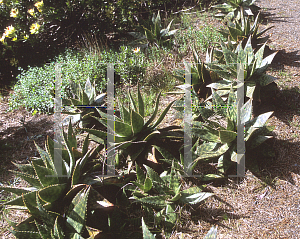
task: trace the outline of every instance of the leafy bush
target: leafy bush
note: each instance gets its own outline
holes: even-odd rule
[[[55,60],[49,64],[44,65],[43,67],[30,67],[27,72],[23,70],[21,74],[16,78],[19,80],[14,87],[14,92],[11,96],[10,105],[10,110],[23,106],[27,109],[33,109],[42,112],[52,112],[54,104],[53,99],[53,94],[55,83]],[[68,95],[69,83],[68,79],[75,81],[76,83],[85,81],[87,77],[94,78],[101,74],[97,68],[97,58],[91,55],[83,58],[79,53],[75,53],[67,50],[65,53],[56,58],[56,62],[61,63],[67,63],[62,65],[62,83],[61,90],[62,97],[66,98]],[[105,82],[97,81],[98,90],[104,87]]]
[[[122,32],[126,29],[131,27],[138,18],[142,18],[141,12],[147,13],[151,15],[154,9],[159,9],[166,4],[170,4],[171,1],[148,1],[143,4],[136,4],[134,0],[128,1],[123,0],[110,2],[103,1],[94,1],[90,0],[82,2],[77,0],[73,1],[51,0],[43,2],[43,0],[39,1],[24,1],[1,1],[0,8],[0,13],[1,17],[0,26],[1,31],[10,25],[13,30],[12,34],[4,34],[3,42],[9,41],[25,41],[42,31],[46,33],[44,37],[49,34],[51,39],[66,41],[70,38],[80,36],[86,30],[95,33],[101,32],[102,34],[112,32]],[[98,28],[101,24],[101,29]]]
[[[139,57],[128,47],[121,47],[120,52],[108,51],[103,51],[98,54],[86,51],[82,52],[79,52],[68,50],[64,53],[60,55],[52,62],[41,67],[31,67],[26,71],[23,70],[21,74],[17,77],[18,81],[14,88],[14,92],[11,96],[10,105],[10,110],[18,108],[22,106],[29,110],[36,110],[42,112],[52,112],[54,103],[53,100],[55,73],[55,62],[60,63],[66,63],[61,65],[62,73],[62,97],[67,99],[70,95],[70,80],[76,83],[80,83],[83,88],[87,78],[89,78],[96,83],[96,92],[106,92],[106,80],[107,74],[106,70],[107,66],[105,63],[111,62],[112,63],[118,62],[121,64],[115,64],[115,72],[125,83],[136,82],[142,78],[147,64],[143,53],[139,53]]]
[[[138,4],[133,0],[103,1],[105,0],[98,1],[86,0],[88,1],[70,0],[65,1],[59,0],[33,0],[29,1],[21,0],[16,1],[12,0],[0,1],[0,78],[5,79],[4,84],[12,80],[16,75],[16,71],[17,67],[25,68],[29,65],[33,65],[40,64],[47,60],[64,47],[72,46],[79,41],[81,41],[81,36],[87,33],[91,33],[106,41],[108,32],[113,34],[117,38],[122,38],[125,32],[132,30],[132,26],[136,25],[144,19],[148,19],[155,12],[159,9],[168,9],[169,11],[174,7],[178,7],[179,1],[174,5],[171,0],[165,1],[146,1],[142,4]]]

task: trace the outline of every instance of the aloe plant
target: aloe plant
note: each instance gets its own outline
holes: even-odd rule
[[[158,47],[165,45],[170,42],[170,38],[176,33],[178,29],[172,30],[170,30],[173,20],[171,20],[171,21],[167,27],[163,29],[161,21],[160,12],[158,11],[157,15],[153,14],[152,20],[153,26],[151,26],[151,29],[147,29],[144,25],[143,27],[143,31],[141,33],[137,32],[129,32],[129,34],[138,39],[133,42],[133,44],[137,44],[141,47],[144,48],[148,46],[149,44],[152,45],[154,44]]]
[[[211,193],[203,192],[201,188],[196,186],[183,190],[182,187],[181,177],[175,168],[174,164],[173,162],[170,173],[166,171],[159,175],[152,168],[145,166],[146,170],[146,174],[136,165],[137,180],[132,182],[136,187],[129,185],[128,184],[127,189],[133,191],[131,199],[135,202],[140,203],[145,207],[155,210],[155,221],[156,225],[162,224],[167,230],[174,227],[178,219],[178,215],[176,212],[177,205],[194,205],[199,203],[214,194]]]
[[[208,69],[205,64],[201,60],[198,53],[194,47],[193,51],[193,55],[194,61],[192,66],[191,67],[191,81],[193,89],[194,94],[196,94],[199,99],[206,99],[211,93],[210,89],[206,87],[208,85],[221,79],[219,78],[217,74],[216,74]],[[175,72],[174,77],[181,81],[183,83],[185,83],[185,75],[186,71],[182,69],[176,69]],[[185,69],[189,68],[188,67],[187,63],[185,61],[184,63]],[[176,86],[179,88],[185,87],[187,85],[179,85],[181,86]],[[207,60],[209,57],[209,52],[207,52]]]
[[[82,151],[77,150],[77,141],[71,126],[70,121],[67,135],[64,131],[63,134],[64,147],[62,144],[62,164],[57,164],[54,160],[54,141],[48,136],[46,143],[46,151],[42,150],[37,144],[36,146],[41,158],[33,158],[29,164],[15,164],[20,171],[13,171],[13,173],[26,181],[31,186],[22,188],[4,187],[0,187],[0,189],[14,193],[17,197],[3,204],[6,208],[11,209],[25,210],[31,216],[18,224],[12,223],[13,228],[12,233],[18,238],[89,238],[89,229],[86,224],[87,202],[90,201],[89,210],[102,208],[107,209],[102,205],[115,206],[111,203],[98,192],[90,186],[102,184],[94,180],[91,176],[97,165],[93,160],[97,154],[104,146],[100,145],[95,148],[88,150],[89,142],[89,135],[85,138]],[[63,175],[58,175],[60,171]],[[101,232],[97,228],[95,231]]]
[[[255,12],[257,12],[260,8],[254,4],[257,0],[226,0],[225,3],[212,6],[214,8],[219,10],[219,11],[215,16],[219,18],[225,18],[229,20],[236,19],[236,20],[240,20],[242,14],[246,16],[253,16]]]
[[[206,122],[192,121],[192,133],[194,137],[201,140],[201,143],[198,139],[195,144],[196,152],[193,156],[193,162],[189,167],[194,168],[199,161],[203,161],[217,159],[220,173],[225,173],[228,168],[232,165],[232,162],[236,162],[237,152],[237,109],[235,106],[237,99],[236,93],[231,86],[231,88],[227,102],[227,103],[214,91],[212,95],[213,99],[212,103],[207,101],[207,107],[198,109],[202,112],[202,116]],[[252,120],[252,99],[249,99],[241,108],[241,122],[243,122],[245,126],[244,140],[245,142],[246,166],[248,166],[257,173],[257,166],[256,162],[257,158],[252,155],[253,150],[262,154],[266,157],[273,157],[273,149],[266,144],[266,140],[272,138],[271,133],[274,127],[265,125],[266,122],[272,114],[274,112],[269,112],[262,114]],[[226,122],[227,126],[220,124],[220,120],[216,121],[216,116],[222,117]]]
[[[74,124],[80,121],[79,127],[92,127],[95,122],[92,122],[92,118],[90,116],[95,113],[94,107],[102,107],[104,109],[105,100],[106,92],[96,96],[95,85],[95,80],[93,86],[88,78],[85,85],[85,89],[82,89],[79,83],[75,83],[70,80],[72,93],[74,98],[67,99],[63,99],[62,102],[64,109],[63,114],[69,114],[72,116],[66,118],[63,122],[64,125],[66,125],[70,117],[73,124]]]
[[[255,101],[260,101],[260,91],[262,87],[266,88],[277,79],[265,73],[268,67],[271,63],[277,52],[274,53],[264,58],[264,52],[266,44],[263,44],[255,54],[251,44],[251,38],[250,36],[244,48],[242,46],[241,42],[236,48],[232,46],[230,38],[227,45],[221,41],[222,52],[217,50],[213,52],[218,60],[214,62],[207,64],[209,69],[213,71],[223,78],[223,80],[215,83],[213,83],[207,86],[208,87],[218,90],[221,96],[228,94],[232,83],[233,83],[234,88],[240,87],[241,85],[236,85],[237,81],[238,72],[237,70],[238,64],[243,64],[244,68],[244,76],[245,88],[246,96],[249,98],[253,96]]]
[[[249,17],[245,17],[242,12],[242,14],[241,18],[239,21],[235,19],[234,22],[228,21],[227,24],[227,28],[218,30],[227,40],[230,36],[230,40],[235,42],[237,45],[240,41],[244,41],[243,42],[242,46],[245,47],[245,45],[250,35],[252,39],[251,43],[253,48],[256,49],[263,44],[269,39],[269,36],[262,37],[262,35],[272,28],[275,26],[273,26],[269,27],[259,32],[258,33],[259,26],[259,22],[258,22],[260,14],[261,13],[258,13],[251,27],[250,19]]]
[[[111,120],[114,121],[114,129],[110,129],[114,134],[114,140],[108,148],[108,150],[118,150],[120,153],[117,159],[130,157],[130,162],[132,163],[136,160],[140,163],[144,162],[153,145],[157,145],[161,141],[166,138],[183,138],[183,133],[180,127],[168,127],[160,129],[158,127],[165,117],[168,111],[174,102],[170,102],[158,118],[157,115],[161,93],[160,92],[156,100],[154,112],[150,118],[146,119],[144,102],[138,86],[137,102],[134,100],[130,92],[128,92],[128,98],[130,99],[131,105],[128,109],[122,104],[120,106],[120,117],[114,116],[113,117],[104,113],[97,109],[101,117],[93,117],[108,128],[107,120]],[[107,144],[107,132],[93,129],[84,128],[82,129],[90,133],[92,140],[99,143]]]

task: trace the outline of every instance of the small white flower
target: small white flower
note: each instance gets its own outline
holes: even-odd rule
[[[134,51],[132,52],[136,53],[140,52],[140,47],[138,47],[132,50]]]

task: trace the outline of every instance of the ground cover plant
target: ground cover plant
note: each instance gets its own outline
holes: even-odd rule
[[[173,66],[165,71],[167,75],[181,81],[180,89],[190,87],[192,100],[191,143],[192,163],[185,166],[184,122],[174,124],[167,120],[176,108],[182,117],[185,113],[183,96],[168,98],[163,93],[173,87],[161,88],[154,101],[148,100],[144,92],[151,82],[146,76],[147,70],[160,70],[156,61],[166,59],[176,52],[176,42],[184,41],[185,35],[170,34],[170,39],[175,41],[172,49],[164,48],[160,36],[169,31],[173,19],[165,19],[168,24],[163,28],[160,21],[160,12],[151,19],[154,26],[152,34],[146,30],[145,39],[155,44],[150,45],[145,50],[136,45],[130,46],[131,39],[116,52],[92,47],[87,51],[66,53],[68,65],[63,71],[64,104],[68,104],[67,111],[73,115],[73,126],[70,120],[65,133],[63,128],[62,143],[47,137],[45,151],[35,144],[39,154],[23,163],[17,163],[13,174],[28,182],[22,187],[1,186],[0,189],[15,194],[4,199],[2,205],[12,233],[17,238],[174,238],[183,238],[182,229],[185,215],[192,214],[205,206],[207,201],[217,199],[205,183],[220,183],[220,179],[229,180],[228,175],[235,174],[237,163],[237,126],[240,121],[246,125],[244,133],[246,168],[255,175],[261,175],[262,162],[271,160],[274,156],[271,140],[275,127],[267,125],[273,111],[265,111],[255,115],[253,102],[258,101],[260,90],[276,84],[273,77],[265,73],[277,53],[264,56],[265,43],[259,47],[253,47],[252,35],[258,28],[249,31],[250,20],[245,18],[235,19],[236,27],[247,24],[247,37],[229,39],[233,36],[229,29],[228,40],[220,39],[218,44],[210,45],[213,40],[207,40],[205,44],[195,41],[192,54],[191,85],[185,83],[186,72],[183,68],[175,71]],[[51,68],[30,68],[21,75],[12,95],[11,107],[26,106],[32,114],[41,115],[36,111],[49,111],[52,106],[54,77],[53,73],[54,61]],[[129,63],[116,67],[115,76],[117,83],[115,111],[114,116],[108,115],[105,107],[107,102],[105,84],[106,66],[100,67],[99,62],[111,60]],[[22,211],[26,217],[16,222],[10,221],[9,210]],[[236,67],[237,63],[244,63],[244,84],[237,83],[238,73]],[[53,147],[58,144],[62,147],[62,163],[59,167],[55,161],[55,151]],[[115,176],[103,177],[108,171],[108,156],[115,164]],[[217,228],[213,227],[200,235],[205,238],[217,238]],[[241,104],[237,96],[237,90],[241,86],[245,92],[245,103]],[[204,38],[210,37],[205,30],[196,34]],[[108,142],[108,130],[115,141]],[[211,35],[214,42],[218,36],[216,32]],[[27,133],[27,126],[23,120],[23,127]],[[177,94],[182,95],[183,91],[176,90]],[[109,122],[113,122],[115,127],[111,128]],[[188,35],[192,27],[184,32]],[[206,61],[200,59],[206,54]],[[224,213],[223,220],[229,217]],[[184,61],[185,68],[190,67]],[[21,89],[27,89],[22,95]],[[186,175],[187,170],[193,175]],[[199,231],[195,238],[200,238]],[[194,220],[191,215],[188,220]]]

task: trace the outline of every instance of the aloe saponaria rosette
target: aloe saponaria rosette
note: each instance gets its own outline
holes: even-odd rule
[[[210,70],[205,64],[213,62],[213,50],[207,49],[206,56],[206,63],[202,62],[194,46],[193,54],[194,60],[193,66],[192,64],[191,69],[191,84],[192,89],[191,93],[192,103],[192,115],[193,119],[201,116],[197,110],[199,105],[203,105],[204,101],[211,95],[211,90],[206,87],[212,83],[220,81],[222,79],[215,72]],[[185,82],[185,78],[186,70],[180,69],[176,69],[173,76],[185,84],[177,86],[180,90],[169,92],[167,93],[174,94],[185,94],[185,89],[191,86]],[[174,102],[173,108],[178,111],[177,117],[182,119],[183,118],[185,102],[184,101],[184,96]],[[186,69],[189,67],[185,61],[184,64]]]
[[[136,169],[137,180],[126,186],[126,189],[132,191],[132,197],[130,199],[137,203],[141,203],[145,209],[150,208],[149,212],[153,215],[153,210],[155,211],[154,216],[156,225],[160,225],[166,229],[167,231],[173,228],[179,218],[179,214],[177,212],[179,208],[178,206],[191,205],[191,206],[199,203],[214,194],[202,191],[203,187],[194,186],[184,190],[182,190],[182,181],[180,173],[177,170],[173,161],[171,171],[165,171],[161,174],[156,173],[152,168],[145,166],[146,170],[146,175],[144,172],[137,164]]]
[[[85,87],[83,90],[79,83],[75,83],[71,81],[70,82],[72,93],[75,98],[76,95],[76,98],[62,99],[62,103],[64,107],[64,111],[61,113],[72,115],[66,118],[62,123],[66,126],[70,117],[73,124],[74,124],[80,121],[79,127],[87,127],[91,128],[95,122],[92,121],[91,115],[95,115],[94,107],[100,107],[103,112],[105,109],[105,99],[106,93],[104,93],[97,95],[95,88],[95,80],[93,86],[88,78],[85,85]]]
[[[236,162],[237,152],[236,154],[237,146],[237,95],[231,86],[227,102],[224,101],[217,92],[213,90],[212,98],[212,102],[208,101],[206,107],[200,107],[199,110],[205,122],[193,121],[192,124],[192,134],[196,142],[193,146],[193,161],[190,165],[190,168],[194,169],[198,162],[213,160],[217,160],[218,164],[217,167],[220,173],[225,173],[228,168],[232,166],[232,162]],[[257,155],[261,154],[265,157],[274,157],[272,147],[265,141],[273,137],[271,133],[275,127],[271,126],[265,126],[266,122],[272,114],[274,112],[269,112],[262,114],[252,120],[252,100],[251,98],[240,108],[240,115],[241,123],[244,123],[245,127],[244,133],[246,166],[257,173]],[[222,127],[220,118],[227,122]],[[257,152],[256,157],[252,152]],[[216,119],[218,115],[220,119]]]
[[[219,11],[215,16],[219,18],[231,20],[234,19],[240,20],[241,16],[241,10],[245,16],[253,16],[255,12],[257,12],[260,8],[254,4],[256,0],[226,0],[225,3],[212,6],[214,8],[219,10]]]
[[[237,45],[240,41],[243,41],[242,46],[244,47],[250,35],[252,39],[251,43],[253,48],[257,50],[258,50],[258,47],[265,43],[269,38],[269,36],[262,37],[262,35],[272,28],[275,26],[273,26],[269,27],[259,32],[258,33],[259,25],[259,19],[260,13],[258,13],[252,25],[251,27],[251,25],[249,17],[245,17],[242,13],[242,16],[240,20],[234,20],[234,22],[228,21],[227,24],[227,28],[225,29],[219,29],[218,31],[223,35],[226,40],[229,36],[231,41],[233,41],[233,44]]]
[[[255,54],[251,44],[251,38],[250,36],[244,48],[242,46],[240,42],[236,49],[232,46],[230,38],[227,45],[221,41],[222,51],[213,51],[213,54],[219,55],[218,61],[209,63],[207,64],[209,68],[224,79],[206,86],[219,91],[217,93],[221,96],[227,95],[229,93],[231,85],[235,89],[242,86],[243,83],[237,83],[238,71],[238,65],[243,64],[245,95],[246,97],[251,98],[253,97],[255,101],[260,101],[260,91],[262,87],[266,90],[273,90],[275,84],[276,89],[275,78],[274,77],[266,74],[265,73],[268,67],[271,63],[273,59],[277,52],[274,53],[264,58],[263,57],[266,44],[262,45]],[[207,100],[211,99],[210,96]]]
[[[205,100],[211,93],[209,89],[206,86],[210,84],[219,80],[220,80],[220,77],[214,72],[209,70],[201,60],[198,53],[194,47],[193,51],[193,55],[194,61],[192,66],[191,67],[191,81],[193,93],[198,96],[199,99],[203,99]],[[185,70],[181,69],[176,69],[174,72],[174,77],[179,80],[183,83],[185,83],[185,77],[186,71],[188,67],[188,63],[184,62],[184,64]],[[209,61],[210,56],[208,51],[206,57],[207,61]],[[186,84],[177,86],[179,88],[187,87],[186,86]],[[178,92],[181,93],[183,92]]]
[[[150,30],[143,26],[143,31],[142,29],[141,33],[137,32],[129,32],[127,33],[138,39],[131,43],[143,48],[148,47],[149,44],[154,44],[158,47],[165,45],[170,42],[171,37],[178,31],[178,29],[172,30],[170,30],[173,20],[168,24],[167,28],[162,29],[161,16],[160,18],[160,14],[159,10],[157,15],[153,14],[152,21],[153,25]]]
[[[82,151],[77,150],[77,141],[71,126],[71,122],[69,122],[68,135],[63,131],[62,159],[62,164],[55,162],[54,157],[55,153],[54,148],[54,141],[48,136],[46,143],[46,151],[42,150],[36,143],[36,147],[40,155],[40,158],[33,158],[29,164],[15,164],[20,171],[12,171],[15,175],[25,180],[30,186],[22,188],[6,187],[0,187],[0,189],[16,194],[16,198],[2,204],[8,209],[24,210],[29,214],[28,218],[19,223],[9,222],[13,228],[12,233],[18,238],[95,238],[90,236],[92,232],[97,234],[101,232],[97,229],[89,228],[86,224],[87,214],[92,210],[101,210],[105,211],[113,209],[114,205],[105,198],[97,191],[92,187],[98,185],[103,185],[103,182],[94,179],[91,174],[96,171],[97,165],[93,160],[97,154],[104,146],[100,145],[92,149],[88,150],[89,142],[89,136],[87,135],[84,141]]]
[[[116,156],[116,163],[118,166],[120,158],[124,158],[128,160],[128,173],[132,164],[136,160],[139,162],[144,162],[148,155],[148,153],[154,145],[160,144],[162,140],[167,138],[172,139],[183,139],[183,132],[181,128],[176,126],[170,126],[165,128],[159,129],[157,127],[163,120],[174,101],[168,104],[168,105],[161,114],[161,115],[157,117],[160,98],[161,94],[160,92],[156,100],[154,112],[150,118],[146,119],[144,112],[145,112],[144,102],[138,86],[137,95],[137,101],[134,100],[130,92],[128,92],[128,97],[130,101],[130,105],[128,109],[122,104],[120,104],[120,117],[108,115],[102,112],[97,109],[101,117],[93,117],[108,128],[107,120],[110,120],[114,122],[114,129],[109,128],[114,135],[114,142],[109,142],[107,150],[120,151]],[[82,128],[89,133],[92,140],[99,143],[107,145],[107,132],[93,129]]]

